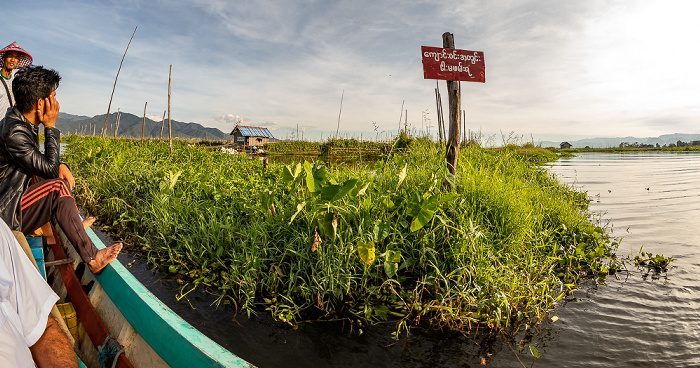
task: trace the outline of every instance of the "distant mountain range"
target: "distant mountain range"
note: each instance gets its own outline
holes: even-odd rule
[[[101,136],[102,129],[104,128],[106,114],[98,115],[93,117],[74,115],[60,112],[57,122],[57,126],[61,131],[63,135],[77,134],[92,135],[94,131],[96,136]],[[228,140],[230,136],[216,128],[208,128],[196,123],[185,123],[172,120],[172,138],[189,139],[196,138],[206,140]],[[117,135],[118,137],[135,138],[141,138],[142,130],[143,118],[129,113],[121,113]],[[146,117],[145,131],[144,136],[147,138],[156,138],[160,137],[161,127],[161,121],[156,122]],[[117,113],[113,113],[109,115],[108,126],[108,135],[113,138]],[[168,123],[166,118],[163,129],[163,137],[168,138]]]
[[[656,145],[662,146],[672,144],[676,145],[679,140],[685,143],[690,143],[694,141],[700,141],[700,134],[688,134],[677,133],[673,134],[662,135],[658,137],[654,137],[640,138],[628,136],[629,137],[603,138],[592,138],[568,141],[572,146],[572,148],[583,148],[587,147],[594,148],[604,148],[619,147],[621,143],[625,142],[631,145],[635,143]],[[559,142],[547,141],[540,142],[542,147],[552,147],[559,148],[562,141]]]

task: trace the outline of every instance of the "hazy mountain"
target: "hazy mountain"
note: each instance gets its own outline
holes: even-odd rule
[[[606,138],[593,138],[577,140],[572,140],[568,141],[572,146],[572,148],[584,148],[587,146],[591,148],[602,148],[619,147],[620,143],[625,142],[631,145],[635,143],[642,144],[649,144],[654,145],[659,144],[660,146],[672,144],[676,144],[679,140],[683,142],[688,143],[695,141],[700,141],[700,134],[690,134],[676,133],[674,134],[668,134],[657,137],[653,137],[639,138],[630,136],[626,137]],[[542,147],[552,147],[559,148],[562,142],[542,141],[541,144]]]
[[[63,113],[59,113],[59,117],[57,121],[57,126],[61,131],[63,135],[81,133],[79,134],[91,135],[94,131],[96,135],[101,136],[102,129],[104,128],[106,114],[98,115],[91,118],[86,116],[81,116]],[[208,128],[196,123],[185,123],[172,120],[172,131],[173,138],[180,138],[185,139],[196,138],[210,140],[225,140],[229,139],[229,135],[216,128]],[[143,118],[129,113],[121,113],[117,135],[118,137],[141,138]],[[156,121],[146,118],[145,130],[144,135],[148,138],[156,138],[160,137],[161,129],[161,121]],[[117,112],[109,115],[108,126],[108,134],[110,137],[114,136],[114,130]],[[166,118],[163,128],[163,137],[168,138],[168,123]]]

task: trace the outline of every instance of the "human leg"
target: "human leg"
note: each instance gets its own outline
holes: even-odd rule
[[[31,185],[22,198],[21,206],[22,214],[22,233],[32,233],[38,228],[49,221],[53,214],[68,238],[78,251],[82,259],[86,262],[93,273],[98,273],[109,263],[115,259],[122,247],[121,243],[116,244],[98,251],[87,234],[82,220],[79,215],[75,200],[70,191],[67,183],[61,179],[48,179]]]

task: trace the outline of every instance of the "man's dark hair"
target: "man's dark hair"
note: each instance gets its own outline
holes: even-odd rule
[[[17,72],[12,82],[12,89],[16,104],[16,106],[22,113],[26,113],[32,110],[38,100],[48,98],[52,92],[58,87],[61,77],[54,69],[47,69],[41,66],[28,66]]]

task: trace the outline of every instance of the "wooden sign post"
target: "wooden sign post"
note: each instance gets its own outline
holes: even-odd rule
[[[460,81],[485,82],[485,67],[483,53],[476,51],[459,50],[455,49],[453,35],[446,31],[443,35],[443,48],[422,46],[422,57],[424,72],[424,79],[439,79],[447,81],[449,108],[449,132],[447,138],[446,162],[448,171],[454,176],[456,172],[457,163],[459,154],[461,117],[460,100]],[[444,186],[452,190],[451,184],[445,179]]]
[[[447,85],[449,108],[449,132],[447,138],[446,162],[448,171],[454,176],[456,175],[456,170],[459,151],[459,146],[460,128],[461,124],[460,119],[460,106],[461,102],[460,85],[459,81],[448,80]],[[454,49],[454,39],[452,33],[446,32],[443,35],[443,47],[447,49]],[[449,182],[445,180],[444,186],[451,190],[452,188]]]

